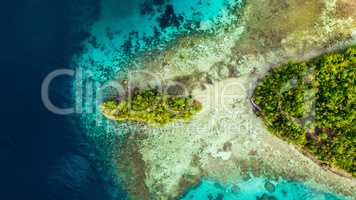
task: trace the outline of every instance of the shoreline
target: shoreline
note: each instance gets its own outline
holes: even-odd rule
[[[336,168],[332,166],[328,162],[324,163],[318,159],[313,155],[308,152],[300,147],[296,146],[299,151],[305,156],[307,157],[318,165],[318,166],[326,171],[333,173],[338,176],[342,176],[343,177],[351,180],[355,180],[355,177],[354,177],[349,173],[341,169]]]
[[[308,185],[356,197],[356,183],[354,179],[350,180],[325,170],[304,155],[293,146],[270,134],[253,112],[249,100],[255,84],[272,67],[292,59],[297,61],[313,57],[324,52],[350,44],[355,43],[356,39],[352,37],[356,28],[356,21],[343,21],[332,14],[333,10],[320,1],[306,3],[300,6],[294,1],[286,7],[277,3],[269,5],[260,12],[256,13],[260,8],[259,1],[250,1],[246,6],[241,23],[241,31],[216,33],[216,37],[191,38],[181,38],[174,45],[163,52],[154,52],[135,61],[137,65],[142,64],[146,70],[162,77],[166,80],[174,79],[180,76],[190,76],[195,73],[204,73],[211,78],[212,83],[206,84],[202,83],[206,88],[196,89],[194,95],[199,98],[205,97],[214,100],[218,93],[230,80],[232,85],[238,84],[227,90],[240,98],[235,102],[230,98],[224,106],[243,115],[239,117],[233,114],[228,115],[220,110],[223,105],[215,105],[202,98],[204,114],[200,114],[188,123],[176,122],[161,128],[144,127],[139,131],[145,136],[138,140],[128,139],[136,144],[135,150],[141,155],[141,161],[145,163],[145,167],[137,166],[140,172],[145,174],[144,184],[149,188],[148,194],[154,193],[162,199],[169,199],[177,196],[181,189],[178,183],[196,179],[203,175],[214,177],[222,182],[227,182],[244,177],[252,168],[255,173],[262,174],[268,172],[270,176],[282,176],[303,181]],[[224,126],[239,125],[247,125],[245,120],[251,120],[253,127],[240,126],[236,132],[227,130]],[[337,24],[331,28],[324,24],[328,19]],[[232,78],[228,76],[230,70],[239,72],[236,77]],[[267,16],[274,7],[281,8],[272,16]],[[225,151],[224,147],[227,142],[231,143],[230,151]],[[250,88],[241,92],[235,92],[242,90],[239,84]],[[284,20],[287,15],[287,23],[279,24]],[[187,45],[190,41],[194,41],[192,46]],[[312,6],[311,11],[305,8]],[[303,19],[304,14],[308,17]],[[262,21],[256,20],[261,17]]]
[[[187,187],[199,183],[201,177],[207,176],[217,179],[223,183],[241,179],[249,173],[253,173],[257,176],[262,174],[274,177],[285,177],[291,180],[305,181],[307,185],[315,186],[316,188],[327,187],[327,191],[332,191],[348,195],[356,195],[351,192],[356,188],[356,183],[354,179],[350,179],[346,180],[333,173],[326,171],[314,162],[302,154],[295,146],[288,144],[282,140],[265,131],[261,134],[256,132],[256,136],[232,135],[228,132],[219,135],[221,128],[212,134],[207,132],[189,135],[189,141],[183,136],[192,128],[184,129],[172,129],[173,125],[169,128],[155,128],[143,129],[145,135],[138,140],[136,139],[130,141],[138,144],[137,148],[142,157],[142,161],[148,166],[140,170],[145,170],[146,178],[146,184],[150,190],[156,187],[154,180],[169,181],[179,180],[179,183],[184,182],[188,184],[171,186],[169,194],[175,190],[177,195],[185,192]],[[188,158],[192,156],[182,172],[182,176],[173,176],[177,171],[159,167],[156,169],[152,169],[152,164],[160,166],[169,166],[173,165],[172,161],[180,163],[182,159],[178,157],[186,157],[187,152],[181,149],[179,151],[180,146],[187,146],[197,145],[196,141],[203,141],[214,149],[204,151],[199,153],[202,146],[192,151],[192,154],[188,154]],[[232,146],[230,150],[230,158],[224,158],[223,147],[226,142],[230,142]],[[261,120],[255,116],[252,110],[249,110],[253,120],[252,124],[259,124],[264,130]],[[239,147],[242,143],[238,141],[250,141],[250,143],[244,144],[243,147]],[[273,152],[283,152],[276,158]],[[200,119],[194,119],[200,123],[205,120],[200,117]],[[318,180],[313,180],[308,174],[312,174]],[[163,174],[167,174],[174,173],[163,179]],[[175,157],[171,157],[170,152],[175,152]],[[190,176],[186,176],[186,171],[191,171]],[[239,78],[232,78],[232,82],[239,80]],[[167,155],[163,149],[167,150],[171,149]],[[214,137],[217,142],[211,143]],[[267,146],[259,146],[265,142]],[[257,139],[258,143],[254,142],[253,138]],[[169,143],[174,140],[176,144]],[[290,163],[291,158],[295,163]],[[230,176],[225,177],[225,172]],[[172,134],[166,131],[174,131]],[[245,165],[246,169],[240,169]],[[222,169],[224,174],[220,174]],[[286,167],[284,164],[291,165]],[[299,166],[296,168],[291,166]],[[161,193],[156,191],[153,193]],[[204,107],[207,107],[205,102]],[[248,95],[246,99],[248,102]]]

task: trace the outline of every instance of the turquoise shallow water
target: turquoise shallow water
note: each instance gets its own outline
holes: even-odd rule
[[[124,124],[119,124],[106,119],[99,111],[100,100],[98,98],[100,92],[98,89],[106,82],[116,78],[118,74],[124,73],[127,69],[125,64],[134,56],[141,52],[153,49],[163,49],[167,43],[182,34],[187,34],[197,31],[203,31],[208,32],[219,19],[226,18],[229,9],[236,5],[240,5],[241,0],[188,0],[184,1],[180,0],[100,0],[100,13],[98,19],[88,26],[83,25],[89,34],[89,38],[82,43],[83,51],[75,55],[72,60],[72,68],[76,69],[76,79],[73,83],[72,92],[76,107],[76,111],[81,114],[78,116],[79,125],[91,140],[95,141],[98,153],[92,154],[92,159],[98,162],[100,167],[100,172],[106,177],[114,177],[116,172],[111,170],[111,154],[117,152],[117,145],[124,140],[126,133],[130,130],[131,126]],[[229,20],[224,20],[226,24],[230,23]],[[115,146],[115,150],[111,149]]]
[[[243,200],[310,200],[341,200],[346,199],[345,197],[337,196],[333,194],[318,190],[305,186],[303,183],[285,180],[273,181],[260,177],[255,177],[246,181],[242,181],[233,185],[222,185],[210,179],[203,179],[199,185],[187,191],[187,192],[180,200]]]
[[[153,49],[164,49],[166,44],[180,34],[188,34],[193,31],[210,31],[219,20],[228,19],[228,8],[239,5],[242,1],[226,0],[158,0],[154,1],[134,0],[127,1],[103,0],[101,4],[101,11],[100,18],[89,28],[90,38],[83,45],[84,51],[73,57],[73,68],[80,69],[73,87],[76,104],[81,109],[80,122],[82,127],[87,133],[90,138],[94,138],[102,148],[110,152],[110,146],[117,143],[117,135],[123,135],[128,130],[126,124],[119,124],[105,119],[100,113],[98,108],[97,89],[103,83],[114,78],[120,73],[126,72],[125,63],[138,53]],[[229,199],[253,200],[258,199],[307,199],[327,200],[344,199],[331,194],[309,188],[300,183],[281,180],[277,182],[270,182],[275,190],[267,191],[265,185],[267,180],[263,178],[253,178],[248,181],[240,182],[235,185],[223,186],[209,179],[204,179],[197,187],[189,189],[181,200],[193,199],[197,200],[212,199],[218,200]],[[144,2],[156,2],[156,4],[148,4]],[[230,20],[223,20],[228,24]],[[169,2],[162,4],[157,2]]]
[[[167,43],[182,34],[187,34],[198,31],[203,32],[207,32],[211,31],[215,24],[223,20],[225,25],[234,21],[235,17],[227,17],[230,10],[235,7],[241,5],[242,0],[191,0],[187,1],[175,0],[156,0],[152,1],[144,0],[102,0],[100,15],[99,19],[87,28],[90,36],[83,44],[83,52],[74,56],[72,64],[72,67],[78,70],[76,80],[73,85],[73,92],[75,101],[77,108],[81,114],[81,124],[88,134],[95,137],[100,136],[116,135],[119,133],[124,133],[127,126],[111,122],[103,117],[100,113],[98,107],[100,103],[98,89],[106,82],[116,78],[118,74],[123,73],[128,69],[126,64],[131,58],[141,52],[153,49],[163,50]]]
[[[100,18],[88,30],[91,36],[84,44],[85,53],[75,56],[73,65],[86,69],[94,81],[102,82],[112,78],[122,69],[122,64],[127,62],[128,58],[138,53],[151,49],[163,49],[167,43],[183,33],[189,33],[193,31],[202,31],[209,32],[216,22],[223,21],[227,24],[234,20],[232,17],[228,18],[229,9],[241,4],[241,0],[191,0],[187,1],[177,0],[159,0],[161,1],[133,0],[129,1],[103,0],[101,4]],[[163,4],[155,3],[148,4],[144,2],[168,2]]]

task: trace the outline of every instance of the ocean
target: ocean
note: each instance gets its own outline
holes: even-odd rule
[[[73,32],[74,14],[71,10],[74,1],[52,1],[24,0],[22,1],[1,1],[1,11],[2,26],[1,33],[1,80],[3,91],[1,102],[3,106],[1,110],[2,128],[0,137],[1,181],[1,199],[34,199],[38,200],[59,199],[109,199],[106,191],[99,189],[104,187],[102,179],[86,158],[86,154],[77,145],[78,140],[81,136],[69,120],[70,116],[62,116],[51,113],[43,105],[41,99],[41,85],[44,78],[52,71],[59,68],[69,68],[69,63],[72,55],[80,50],[80,43],[87,37],[85,33]],[[64,77],[56,80],[51,87],[51,99],[59,106],[68,106],[71,102],[71,96],[65,95],[70,89],[71,79]],[[96,7],[93,0],[89,7]],[[78,176],[81,172],[85,172],[86,176]],[[87,180],[88,186],[82,186]]]
[[[76,96],[74,87],[78,82],[83,83],[89,80],[95,85],[114,78],[117,74],[126,70],[122,67],[133,56],[151,49],[163,50],[167,44],[180,35],[198,32],[209,32],[219,20],[225,19],[229,8],[243,3],[239,1],[219,0],[155,0],[151,1],[137,0],[82,0],[74,1],[25,0],[21,1],[6,1],[2,7],[1,18],[6,20],[0,36],[5,48],[1,54],[2,96],[2,129],[0,138],[1,150],[0,154],[3,185],[1,189],[1,199],[67,199],[99,200],[112,199],[128,199],[124,189],[110,178],[110,173],[105,173],[106,167],[100,168],[100,162],[106,159],[92,159],[99,156],[91,138],[110,138],[95,122],[99,114],[97,109],[91,107],[92,100],[86,103],[86,96]],[[239,199],[243,200],[256,199],[323,199],[330,200],[343,198],[326,192],[306,187],[301,183],[284,180],[274,181],[261,177],[256,177],[244,182],[237,180],[236,185],[222,185],[208,177],[195,187],[188,190],[180,199]],[[85,74],[78,79],[67,77],[60,77],[52,83],[50,97],[55,104],[61,107],[72,107],[79,104],[83,106],[81,113],[66,115],[53,114],[46,109],[41,100],[41,83],[49,73],[57,69],[85,70]],[[119,126],[112,125],[111,131],[121,131]],[[273,184],[273,190],[265,187],[266,182]],[[226,25],[232,21],[225,20]]]

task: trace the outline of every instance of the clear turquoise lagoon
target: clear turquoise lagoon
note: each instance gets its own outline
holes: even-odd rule
[[[227,18],[230,9],[242,5],[242,1],[238,0],[155,0],[153,1],[141,0],[119,1],[115,0],[101,0],[101,5],[99,18],[91,26],[86,28],[90,36],[83,44],[83,51],[73,57],[72,67],[78,70],[78,74],[73,85],[73,92],[76,105],[80,105],[82,112],[81,118],[83,128],[87,130],[88,134],[95,136],[115,134],[122,132],[123,125],[118,125],[103,118],[98,109],[96,96],[97,92],[95,89],[100,87],[101,84],[114,79],[121,73],[125,73],[127,69],[126,63],[135,56],[143,52],[154,49],[163,50],[168,43],[180,35],[198,31],[205,32],[212,30],[214,24],[223,20],[225,24],[229,24],[233,18]],[[83,92],[78,95],[78,86],[82,87]],[[100,120],[100,124],[96,123]]]
[[[342,200],[346,198],[305,186],[303,183],[284,180],[282,179],[278,181],[272,181],[265,178],[258,177],[254,177],[246,181],[241,181],[233,185],[222,185],[219,183],[207,178],[203,179],[199,185],[188,190],[187,193],[179,200],[250,200]]]
[[[231,7],[241,4],[241,1],[225,0],[187,0],[155,1],[159,2],[169,2],[162,4],[143,5],[149,1],[139,0],[119,1],[113,0],[102,0],[100,18],[89,28],[90,38],[83,43],[84,51],[74,57],[72,66],[83,71],[77,78],[73,88],[75,90],[75,84],[91,83],[85,87],[92,87],[81,96],[75,96],[75,103],[83,106],[83,111],[80,117],[82,126],[90,137],[102,139],[109,144],[116,141],[110,141],[111,136],[123,131],[123,126],[100,117],[99,109],[91,106],[96,103],[95,94],[95,87],[104,82],[113,79],[121,72],[125,73],[125,63],[138,53],[153,49],[164,49],[165,45],[181,34],[188,34],[195,31],[209,31],[217,21],[225,19]],[[234,185],[222,185],[208,178],[203,179],[198,186],[188,189],[184,196],[179,199],[183,200],[265,200],[269,199],[290,200],[331,200],[346,199],[330,193],[308,187],[302,183],[284,180],[274,181],[256,177],[245,181],[239,181]],[[104,123],[96,123],[99,117]]]

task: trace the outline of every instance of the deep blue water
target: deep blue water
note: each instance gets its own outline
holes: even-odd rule
[[[0,162],[1,179],[0,198],[4,200],[23,199],[108,199],[109,195],[103,188],[105,184],[95,168],[89,161],[83,148],[77,145],[80,140],[84,145],[86,142],[70,123],[70,116],[61,116],[50,113],[43,107],[40,97],[40,90],[41,82],[48,73],[57,68],[65,68],[69,66],[69,59],[73,53],[80,51],[79,43],[88,36],[83,32],[78,31],[74,32],[72,28],[76,22],[73,17],[75,13],[71,11],[74,5],[72,0],[53,1],[49,0],[34,0],[10,1],[1,1],[1,46],[0,63],[2,92],[1,97]],[[70,89],[68,84],[71,80],[64,78],[55,81],[51,97],[56,104],[64,106],[71,103],[70,98],[66,95]],[[97,1],[76,1],[84,6],[87,4],[95,10]],[[95,19],[95,14],[87,17],[89,21]]]

